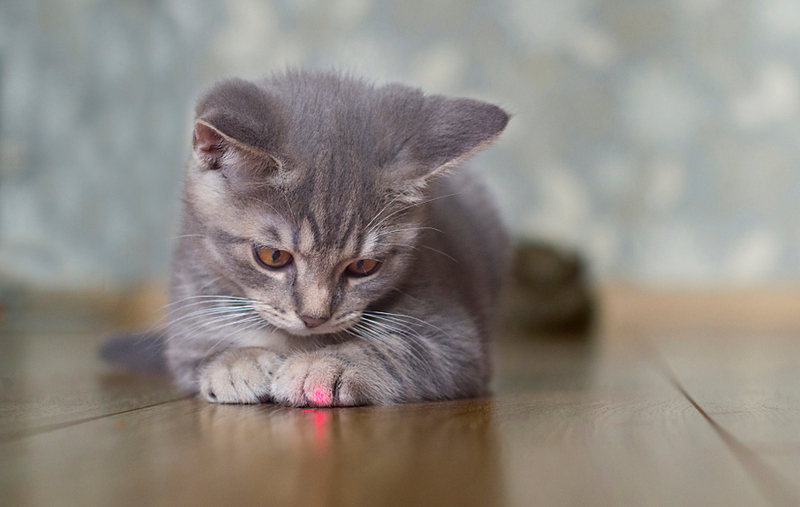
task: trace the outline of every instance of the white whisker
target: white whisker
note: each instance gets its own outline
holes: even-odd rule
[[[385,217],[379,222],[370,228],[367,232],[367,234],[372,232],[389,218],[408,209],[420,206],[436,200],[457,195],[462,192],[455,192],[457,193],[446,194],[448,195],[439,196],[422,201],[418,203],[413,203],[393,212]]]
[[[398,194],[387,204],[371,219],[369,223],[366,224],[363,229],[367,230],[367,234],[371,231],[370,227],[373,222],[390,206],[400,198],[404,194]]]
[[[375,311],[364,312],[364,313],[372,316],[377,317],[381,316],[385,318],[393,318],[397,320],[407,319],[408,320],[412,320],[428,326],[440,332],[446,336],[452,338],[449,334],[440,328],[428,322],[413,316],[408,315],[389,312]]]
[[[425,248],[436,253],[438,253],[455,262],[460,264],[460,261],[458,260],[446,253],[426,245],[419,245],[423,248]]]
[[[387,354],[396,356],[400,352],[411,361],[415,363],[428,373],[433,374],[433,368],[426,356],[433,356],[429,344],[422,339],[420,334],[410,329],[402,330],[387,324],[374,321],[361,321],[355,328],[368,337],[380,343],[388,348]],[[398,352],[398,348],[403,349]]]
[[[381,231],[376,237],[382,237],[391,234],[400,232],[417,231],[426,230],[430,230],[444,234],[444,232],[436,228],[432,227],[424,226],[414,227],[401,229],[397,229],[388,231]]]

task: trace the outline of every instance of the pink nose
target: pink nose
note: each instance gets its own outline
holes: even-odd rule
[[[325,323],[329,318],[317,318],[305,315],[299,315],[300,319],[302,320],[306,327],[311,328],[315,328]]]

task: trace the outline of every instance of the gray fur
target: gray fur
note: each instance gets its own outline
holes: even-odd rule
[[[496,139],[509,119],[501,108],[479,101],[423,95],[422,91],[399,85],[376,87],[358,79],[331,73],[291,72],[257,82],[230,79],[212,87],[198,102],[194,149],[185,177],[182,232],[173,260],[167,360],[179,383],[212,401],[236,403],[274,402],[294,406],[336,406],[438,400],[485,394],[489,377],[489,346],[500,285],[507,267],[507,237],[481,184],[458,163]],[[292,252],[295,262],[276,271],[259,265],[252,254],[253,244]],[[381,259],[382,267],[372,276],[351,279],[343,274],[345,265],[361,258]],[[318,328],[305,328],[298,315],[328,320]]]

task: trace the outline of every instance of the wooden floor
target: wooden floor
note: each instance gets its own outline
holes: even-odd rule
[[[665,296],[618,290],[606,298],[601,329],[591,340],[545,339],[509,333],[497,346],[495,395],[485,399],[371,408],[302,410],[265,406],[217,406],[181,396],[164,376],[133,374],[115,370],[96,360],[97,344],[107,335],[107,325],[17,326],[0,334],[0,506],[237,505],[320,506],[399,505],[466,506],[521,505],[614,506],[665,505],[688,506],[800,506],[800,313],[794,313],[794,295],[772,296],[789,306],[778,316],[773,305],[759,311],[746,298]]]

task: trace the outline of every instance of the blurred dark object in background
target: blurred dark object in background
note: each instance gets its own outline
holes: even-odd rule
[[[515,245],[511,270],[503,302],[503,316],[504,328],[508,331],[576,337],[585,337],[591,329],[596,305],[589,283],[584,262],[576,253],[564,251],[546,243],[535,241],[522,241]]]

